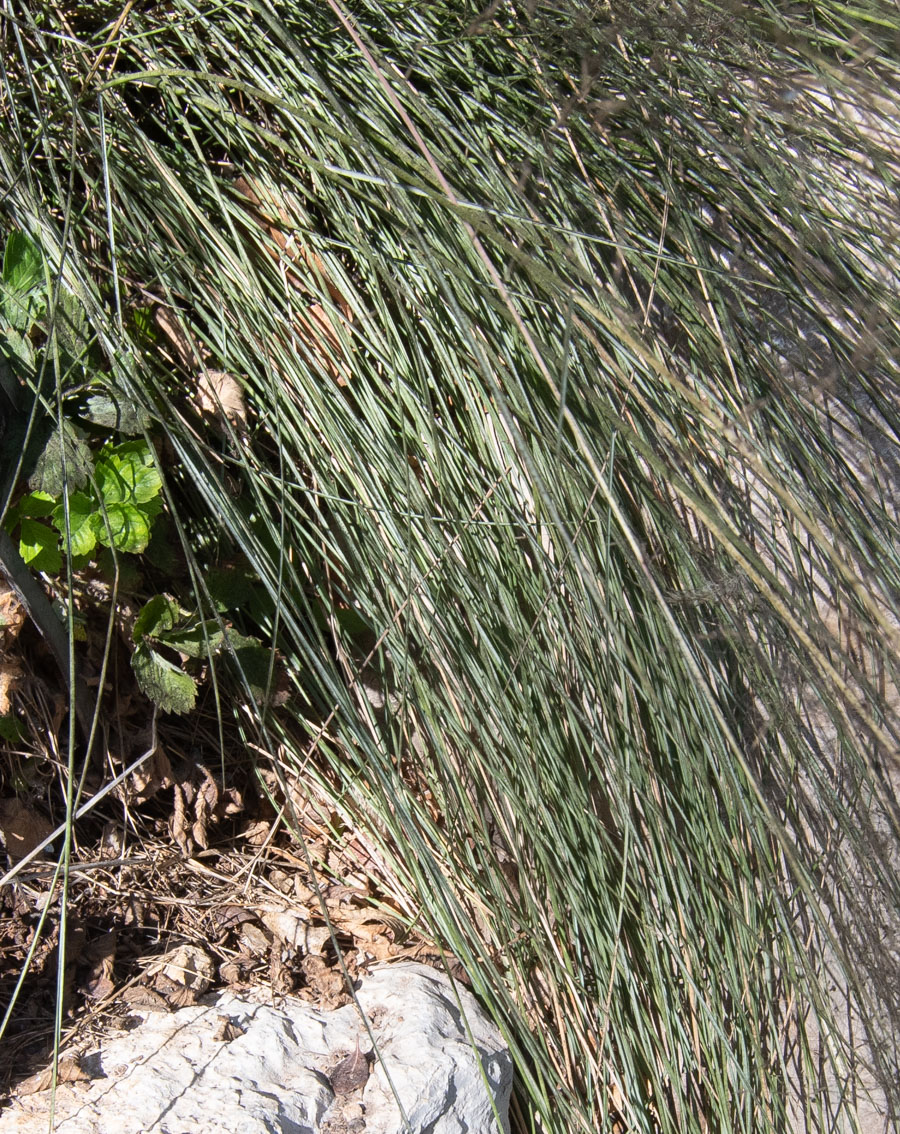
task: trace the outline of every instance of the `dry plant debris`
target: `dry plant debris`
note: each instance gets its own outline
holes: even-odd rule
[[[68,1055],[60,1060],[57,1069],[57,1083],[69,1083],[90,1080],[91,1076],[88,1071],[83,1068],[80,1056],[76,1053]],[[25,1095],[37,1093],[51,1088],[53,1081],[53,1071],[51,1067],[38,1072],[19,1083],[16,1090],[17,1095]]]
[[[340,1060],[332,1070],[329,1077],[335,1095],[343,1095],[348,1094],[364,1086],[370,1074],[369,1060],[370,1056],[362,1052],[357,1037],[355,1051],[349,1055]]]
[[[6,716],[11,713],[12,705],[11,697],[14,689],[24,672],[22,665],[13,651],[17,639],[27,617],[25,609],[12,587],[0,576],[0,716]]]
[[[267,984],[275,996],[293,994],[328,1009],[348,1002],[345,971],[353,980],[367,964],[413,954],[400,918],[375,909],[377,866],[352,830],[335,836],[327,812],[319,816],[300,782],[290,781],[291,804],[301,817],[301,835],[317,868],[314,877],[277,810],[286,804],[275,773],[263,771],[264,787],[257,780],[252,758],[233,725],[227,740],[228,761],[221,757],[217,724],[196,712],[188,723],[169,719],[159,730],[158,742],[147,760],[74,828],[63,993],[66,1075],[76,1073],[78,1054],[98,1031],[120,1028],[135,1008],[171,1011],[217,988]],[[9,690],[28,740],[1,740],[0,830],[10,868],[54,831],[64,813],[65,755],[65,697],[41,675],[43,643],[22,633],[15,603],[7,592],[0,658],[18,680]],[[59,950],[59,890],[51,891],[54,866],[45,856],[32,862],[0,894],[0,995],[8,1003],[31,956],[0,1056],[0,1089],[10,1089],[32,1071],[26,1090],[42,1090],[51,1049]],[[104,758],[89,765],[83,791],[90,797],[151,745],[147,703],[138,692],[127,667],[113,664],[101,737]],[[96,639],[90,622],[84,652],[90,669]]]
[[[201,751],[212,752],[217,736],[193,719],[188,733],[184,722],[170,721],[160,726],[158,749],[142,768],[76,825],[68,906],[63,1049],[70,1070],[100,1033],[126,1027],[135,1009],[169,1012],[217,989],[267,985],[274,996],[295,995],[329,1011],[350,1001],[345,973],[353,980],[372,963],[410,957],[440,963],[422,939],[410,939],[402,916],[391,911],[376,882],[379,866],[355,831],[335,832],[331,814],[318,811],[299,781],[286,781],[315,874],[277,811],[286,804],[277,776],[264,771],[265,790],[260,789],[247,751],[235,734],[229,741],[230,761],[198,759]],[[33,945],[33,956],[0,1058],[0,1089],[18,1091],[26,1072],[29,1091],[41,1089],[51,1055],[59,934],[58,893],[49,893],[54,864],[38,859],[0,893],[0,993],[7,1002]],[[49,833],[53,825],[42,812],[58,792],[61,768],[58,736],[33,763],[46,769],[29,801],[11,796],[0,804],[0,823],[10,864]],[[148,743],[141,701],[122,688],[118,726],[107,731],[109,769],[118,770]],[[90,769],[86,791],[95,791],[109,773]],[[44,705],[43,737],[61,725]],[[41,911],[49,901],[50,911],[42,935],[37,935]]]
[[[53,831],[53,825],[33,807],[17,797],[0,799],[0,833],[9,858],[14,862],[21,860],[44,841]]]

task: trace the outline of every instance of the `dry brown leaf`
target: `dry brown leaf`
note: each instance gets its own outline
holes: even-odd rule
[[[15,592],[5,581],[0,581],[0,647],[7,650],[14,643],[26,619],[26,611]]]
[[[351,305],[341,291],[331,280],[319,255],[299,242],[293,232],[301,225],[305,212],[300,204],[288,194],[270,190],[258,182],[239,177],[234,183],[237,190],[251,206],[251,212],[276,246],[265,249],[271,257],[284,266],[288,282],[299,291],[312,297],[320,295],[324,286],[342,321],[349,324],[353,317]],[[302,315],[295,317],[294,328],[317,360],[323,364],[328,375],[340,385],[348,385],[350,373],[342,346],[327,311],[321,303],[313,302]]]
[[[244,982],[244,976],[245,972],[252,970],[256,963],[256,958],[240,955],[221,964],[219,970],[220,979],[225,983],[232,986],[241,986]]]
[[[115,820],[109,820],[104,826],[102,831],[99,849],[99,854],[102,859],[116,859],[122,856],[124,833],[120,825]]]
[[[169,820],[169,827],[173,838],[184,856],[190,858],[196,846],[208,849],[208,834],[210,825],[219,822],[223,817],[241,812],[245,806],[240,792],[233,788],[222,790],[207,768],[199,764],[196,769],[202,777],[199,785],[188,776],[174,785],[174,808]]]
[[[185,803],[186,785],[176,783],[173,787],[174,803],[173,813],[169,821],[170,831],[177,845],[185,857],[190,857],[193,848],[189,830]]]
[[[244,1034],[245,1028],[240,1025],[227,1016],[220,1013],[217,1017],[217,1028],[212,1037],[213,1041],[218,1042],[229,1042]]]
[[[294,323],[304,344],[311,349],[312,357],[324,365],[326,373],[340,386],[348,386],[351,376],[339,337],[326,310],[321,304],[313,303],[303,313],[296,316]]]
[[[5,844],[7,853],[13,861],[18,861],[26,856],[53,832],[53,827],[42,815],[16,798],[0,799],[0,834]]]
[[[209,847],[207,836],[207,826],[205,821],[197,819],[193,824],[191,830],[191,835],[193,842],[203,850],[207,850]]]
[[[200,369],[208,356],[208,352],[199,344],[194,346],[178,319],[175,313],[162,306],[157,306],[154,311],[153,317],[171,349],[175,361],[181,365],[187,372],[194,372]]]
[[[267,880],[270,885],[282,893],[287,894],[294,890],[294,881],[296,876],[283,871],[275,866],[268,871]]]
[[[356,947],[378,961],[386,961],[397,956],[399,949],[397,942],[406,935],[406,930],[401,920],[370,909],[357,910],[341,907],[333,911],[333,919],[343,932],[351,936]]]
[[[0,716],[9,715],[12,710],[11,695],[18,681],[23,674],[23,669],[17,661],[11,660],[0,660]]]
[[[247,922],[242,925],[238,937],[242,952],[264,956],[268,953],[271,943],[271,935],[258,925],[252,922]]]
[[[159,977],[162,992],[171,1008],[176,1011],[182,1008],[196,1005],[199,1001],[200,994],[196,990],[174,982],[165,983],[167,978]]]
[[[157,744],[156,749],[140,766],[132,775],[130,783],[133,801],[138,802],[148,800],[160,790],[171,786],[173,781],[171,764],[162,746]]]
[[[161,974],[156,979],[156,985],[158,989],[165,997],[170,1007],[176,1010],[197,1004],[201,994],[195,989],[170,980]]]
[[[303,938],[302,946],[305,952],[313,956],[321,956],[330,950],[332,942],[331,930],[326,926],[307,926]]]
[[[153,1011],[170,1011],[170,1005],[164,997],[147,985],[139,984],[126,989],[122,992],[122,998],[131,1008],[145,1009]]]
[[[256,914],[240,906],[228,905],[213,911],[212,919],[216,926],[223,932],[239,926],[245,922],[255,920]]]
[[[197,791],[194,806],[195,821],[192,828],[192,835],[195,842],[204,849],[208,849],[207,828],[219,801],[219,788],[209,771],[205,767],[199,766],[204,778]]]
[[[195,819],[191,832],[194,840],[201,848],[208,849],[207,828],[219,800],[219,789],[207,768],[200,766],[204,777],[203,782],[199,785],[194,802],[194,811]]]
[[[313,999],[321,1011],[332,1011],[349,1003],[351,999],[340,971],[330,967],[322,957],[306,956],[300,964],[307,986],[300,994],[306,999]]]
[[[81,1081],[89,1081],[91,1077],[89,1073],[82,1068],[80,1058],[77,1054],[64,1056],[59,1061],[57,1072],[57,1083],[69,1083]],[[16,1086],[14,1094],[18,1096],[28,1095],[50,1089],[53,1082],[53,1068],[49,1067],[24,1080]]]
[[[215,973],[215,966],[209,954],[198,945],[182,945],[156,960],[152,970],[172,983],[181,985],[200,995],[207,991]]]
[[[91,998],[99,1000],[111,995],[115,988],[113,977],[117,942],[117,931],[113,928],[101,937],[89,943],[84,952],[82,960],[90,966],[89,972],[82,984],[85,994]]]
[[[276,910],[262,910],[259,916],[263,923],[275,937],[288,947],[292,949],[306,949],[306,938],[311,918],[310,911],[304,908],[296,908]]]
[[[244,801],[240,790],[234,787],[228,787],[222,794],[219,806],[219,810],[223,816],[229,816],[240,813],[244,810]]]
[[[357,1037],[355,1051],[338,1062],[330,1073],[329,1078],[335,1095],[344,1095],[363,1087],[367,1081],[370,1073],[369,1057],[362,1052]]]
[[[272,258],[283,262],[287,268],[287,276],[291,285],[303,291],[316,293],[323,283],[333,302],[339,306],[345,318],[351,319],[352,311],[345,297],[330,279],[320,256],[298,241],[294,233],[286,235],[285,230],[295,230],[301,225],[305,212],[299,202],[289,194],[271,191],[258,182],[239,177],[234,181],[234,188],[250,203],[252,213],[277,246],[278,252],[267,250]],[[297,274],[302,268],[306,268],[304,280]]]
[[[127,926],[136,925],[143,925],[146,919],[145,908],[145,903],[136,898],[132,897],[125,902],[121,915],[123,925]]]
[[[232,375],[224,371],[204,369],[200,376],[197,393],[201,413],[210,416],[224,415],[234,426],[241,428],[247,425],[247,411],[242,388],[238,380]]]
[[[271,823],[264,820],[253,822],[249,822],[242,832],[242,837],[250,846],[257,847],[263,846],[268,839],[271,829]]]
[[[281,953],[280,945],[276,942],[271,949],[269,959],[269,977],[272,993],[276,996],[284,996],[292,994],[296,985],[294,975],[289,967],[285,965]]]

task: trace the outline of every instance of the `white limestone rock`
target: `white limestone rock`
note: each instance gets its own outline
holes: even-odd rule
[[[169,1014],[148,1013],[138,1028],[106,1040],[82,1062],[98,1078],[58,1086],[55,1130],[62,1134],[221,1134],[399,1134],[407,1130],[412,1134],[509,1134],[507,1117],[513,1065],[499,1033],[469,993],[435,970],[408,962],[377,969],[363,979],[357,994],[378,1048],[372,1071],[364,1087],[336,1096],[329,1077],[339,1061],[355,1051],[357,1038],[364,1053],[373,1048],[353,1003],[328,1014],[290,997],[272,1007],[262,990],[239,997],[227,992]],[[0,1134],[45,1134],[51,1095],[45,1091],[19,1098],[0,1115]],[[404,1125],[399,1099],[409,1124]]]

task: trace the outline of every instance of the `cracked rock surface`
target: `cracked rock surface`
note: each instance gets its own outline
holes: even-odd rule
[[[263,989],[238,997],[228,991],[172,1013],[143,1013],[139,1027],[108,1039],[82,1057],[81,1066],[92,1078],[57,1086],[55,1130],[63,1134],[97,1134],[114,1129],[121,1134],[255,1134],[399,1134],[407,1128],[413,1134],[506,1134],[513,1065],[501,1037],[472,996],[441,973],[420,964],[404,963],[377,969],[362,979],[357,994],[375,1040],[376,1052],[353,1003],[329,1013],[288,997],[273,1007]],[[18,1097],[0,1116],[0,1134],[42,1134],[48,1129],[50,1091]],[[371,1071],[354,1089],[334,1091],[331,1074],[359,1050]]]

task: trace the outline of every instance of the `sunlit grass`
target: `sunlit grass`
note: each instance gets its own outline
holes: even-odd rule
[[[879,1079],[896,1084],[897,993],[877,973],[890,959],[873,927],[899,897],[889,855],[898,820],[885,769],[896,748],[897,434],[896,165],[887,113],[898,82],[886,36],[897,13],[888,5],[817,4],[815,26],[776,7],[576,5],[521,7],[357,5],[150,4],[34,11],[9,0],[5,16],[4,135],[0,145],[5,217],[36,235],[86,304],[114,377],[150,408],[175,457],[168,488],[201,571],[237,546],[274,599],[267,624],[295,678],[291,713],[241,713],[249,735],[378,848],[398,906],[458,956],[514,1049],[524,1124],[542,1130],[782,1131],[791,1097],[805,1091],[809,1129],[824,1129],[845,1101],[818,1093],[822,1074],[854,1075],[819,971],[826,962],[881,1036]],[[199,361],[241,377],[249,406],[247,436],[216,437],[197,426],[187,374],[128,333],[127,309],[154,301],[173,309]],[[234,182],[251,183],[284,235],[319,258],[282,252]],[[820,1064],[803,1036],[806,1016],[834,1040]],[[837,114],[822,90],[868,108],[865,122]],[[378,713],[362,685],[382,690]]]

